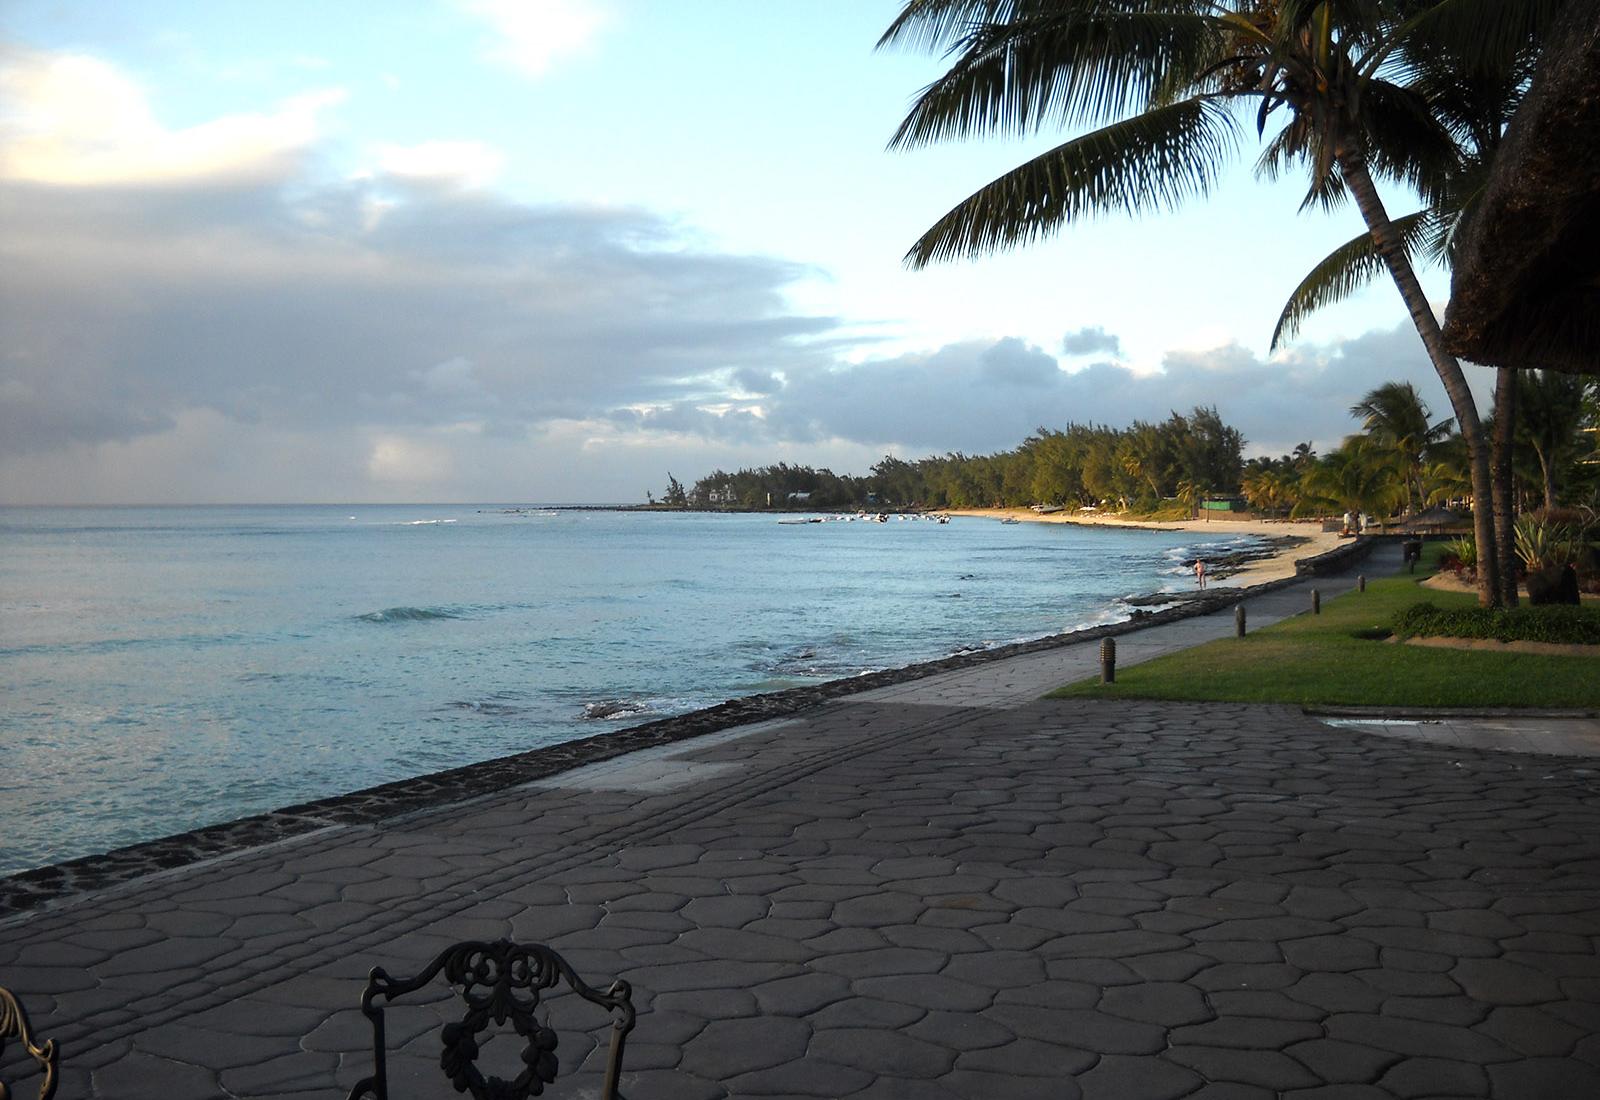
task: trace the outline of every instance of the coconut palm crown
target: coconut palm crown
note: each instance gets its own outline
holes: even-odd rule
[[[1373,178],[1400,181],[1435,209],[1459,151],[1448,124],[1405,78],[1425,49],[1444,41],[1460,56],[1505,56],[1526,39],[1527,11],[1555,0],[1068,0],[909,0],[879,42],[945,52],[950,69],[921,91],[890,144],[899,148],[988,134],[1026,135],[1050,127],[1077,135],[1006,173],[957,204],[916,241],[906,258],[914,266],[1028,244],[1094,212],[1144,213],[1208,194],[1252,130],[1263,144],[1257,170],[1272,177],[1298,164],[1309,172],[1306,205],[1329,207],[1353,197],[1382,264],[1390,271],[1445,387],[1472,454],[1474,495],[1490,500],[1488,456],[1480,420],[1460,367],[1445,349],[1438,325],[1409,261],[1408,226],[1391,223]],[[1495,546],[1488,508],[1475,509],[1480,547]],[[1499,580],[1480,569],[1480,599],[1494,602]]]

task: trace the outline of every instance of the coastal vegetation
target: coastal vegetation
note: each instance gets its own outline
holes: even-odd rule
[[[1175,413],[1160,422],[1136,422],[1128,428],[1070,424],[1061,430],[1042,427],[1014,449],[987,455],[946,454],[908,461],[888,455],[863,476],[837,475],[830,470],[783,463],[734,472],[716,471],[685,488],[670,475],[662,506],[710,510],[869,508],[873,507],[966,508],[1044,504],[1075,507],[1102,506],[1146,512],[1194,507],[1207,494],[1231,494],[1239,491],[1244,438],[1211,407],[1199,407],[1186,414]]]
[[[1189,517],[1205,498],[1239,496],[1261,517],[1295,519],[1363,512],[1379,522],[1462,501],[1472,494],[1465,445],[1448,418],[1438,420],[1411,384],[1390,382],[1367,393],[1349,410],[1361,428],[1324,456],[1306,441],[1285,455],[1241,458],[1245,438],[1211,406],[1124,428],[1070,424],[1060,429],[1042,427],[1014,449],[985,455],[953,453],[908,460],[888,455],[863,475],[838,474],[828,469],[785,463],[706,475],[687,487],[669,473],[667,489],[650,500],[656,507],[701,510],[815,510],[875,508],[1090,507],[1149,518]],[[1552,523],[1568,525],[1600,510],[1600,382],[1532,371],[1519,373],[1523,413],[1513,440],[1512,492],[1526,542]],[[1464,557],[1474,566],[1476,543],[1469,539]]]
[[[1076,131],[1076,136],[986,184],[946,213],[912,245],[906,260],[915,266],[1029,244],[1096,213],[1150,213],[1211,192],[1252,127],[1263,142],[1257,171],[1274,178],[1296,165],[1307,172],[1306,208],[1328,210],[1353,200],[1367,231],[1319,265],[1294,293],[1274,339],[1307,313],[1387,270],[1451,401],[1472,499],[1480,603],[1497,606],[1516,592],[1499,574],[1510,529],[1510,455],[1502,448],[1498,498],[1484,421],[1415,273],[1417,256],[1449,262],[1453,233],[1473,217],[1472,203],[1520,99],[1560,0],[1526,0],[1513,4],[1415,0],[1216,0],[1066,0],[1052,4],[959,0],[908,0],[879,42],[941,53],[951,60],[946,72],[921,91],[890,144],[901,148],[976,137],[1027,136],[1049,127]],[[1381,180],[1421,199],[1423,210],[1392,220],[1377,189]],[[1501,374],[1502,439],[1511,439],[1515,384]]]
[[[1303,614],[1241,637],[1222,639],[1119,670],[1114,684],[1085,681],[1059,689],[1052,696],[1286,703],[1302,705],[1372,705],[1432,707],[1600,707],[1600,685],[1595,656],[1412,646],[1391,639],[1399,630],[1477,624],[1465,637],[1496,637],[1500,631],[1530,636],[1540,641],[1585,641],[1598,622],[1593,608],[1536,608],[1495,610],[1479,608],[1473,595],[1418,588],[1420,577],[1404,575],[1370,581],[1365,592],[1353,592],[1323,603],[1320,615]],[[1419,604],[1429,605],[1428,611],[1412,611]]]

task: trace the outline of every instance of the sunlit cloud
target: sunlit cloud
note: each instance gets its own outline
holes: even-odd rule
[[[487,51],[489,58],[531,77],[543,76],[557,60],[587,51],[597,34],[612,22],[612,12],[592,0],[462,0],[465,10],[487,23],[494,37]]]
[[[156,119],[143,86],[113,66],[93,57],[13,49],[0,54],[0,99],[8,104],[0,119],[0,176],[40,183],[73,185],[166,183],[184,179],[257,177],[282,171],[284,162],[308,149],[321,135],[321,115],[347,98],[342,88],[321,89],[285,99],[270,111],[223,116],[191,127],[168,129]]]
[[[475,141],[434,141],[411,145],[385,145],[378,150],[378,166],[383,173],[407,179],[461,186],[480,187],[489,185],[500,175],[505,158],[500,151],[484,143]]]

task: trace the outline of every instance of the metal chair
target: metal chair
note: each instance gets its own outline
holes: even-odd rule
[[[4,1052],[7,1038],[18,1038],[25,1053],[39,1064],[43,1077],[38,1094],[39,1100],[50,1100],[57,1088],[58,1051],[54,1040],[49,1040],[40,1045],[35,1044],[26,1014],[14,995],[4,987],[0,987],[0,1055]],[[9,1100],[12,1091],[0,1080],[0,1100]]]
[[[361,1012],[372,1021],[374,1036],[374,1073],[356,1083],[346,1100],[388,1100],[384,1008],[375,1002],[381,995],[385,1004],[425,986],[442,973],[468,1006],[464,1018],[443,1026],[440,1065],[457,1092],[467,1092],[477,1100],[522,1100],[542,1094],[559,1070],[556,1032],[536,1018],[542,992],[564,980],[575,994],[610,1011],[614,1019],[601,1100],[620,1100],[618,1086],[626,1038],[636,1022],[629,984],[617,979],[604,994],[587,985],[555,951],[541,944],[521,945],[505,939],[492,942],[468,941],[447,948],[416,976],[408,979],[392,979],[381,966],[372,969],[361,999]],[[502,1026],[508,1021],[524,1042],[521,1073],[512,1080],[484,1076],[476,1064],[479,1051],[478,1036],[493,1023]]]

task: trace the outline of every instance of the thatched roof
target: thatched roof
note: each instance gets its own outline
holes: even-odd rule
[[[1457,258],[1445,328],[1446,343],[1454,354],[1481,364],[1519,368],[1547,368],[1572,373],[1600,373],[1600,2],[1577,0],[1568,4],[1541,59],[1531,90],[1508,129],[1478,214],[1466,231]]]

